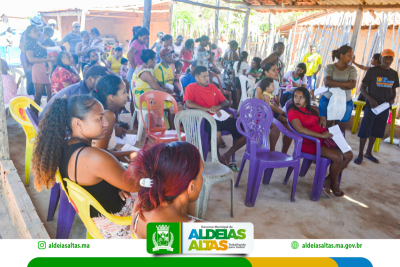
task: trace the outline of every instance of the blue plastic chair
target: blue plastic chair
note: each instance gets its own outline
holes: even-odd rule
[[[297,135],[309,140],[316,142],[316,146],[317,150],[316,155],[309,154],[301,152],[300,156],[303,160],[300,171],[299,176],[304,177],[308,171],[312,163],[316,161],[316,165],[313,186],[310,199],[313,201],[319,201],[322,192],[323,186],[326,176],[327,171],[330,164],[332,163],[330,159],[321,157],[321,148],[320,139],[316,138],[306,135],[297,133],[291,126],[288,120],[289,128]],[[288,112],[288,108],[292,101],[290,100],[285,103],[286,113]],[[341,179],[342,175],[342,171],[338,178],[338,186],[340,186]]]
[[[6,47],[4,46],[0,46],[0,57],[4,59],[6,59]]]
[[[261,100],[252,98],[243,102],[240,108],[240,116],[237,121],[237,129],[247,140],[246,151],[243,157],[235,187],[238,186],[246,160],[250,160],[250,164],[247,189],[245,204],[248,207],[254,207],[263,174],[264,173],[263,183],[268,184],[271,178],[274,168],[288,168],[286,175],[284,185],[287,181],[294,170],[294,173],[291,196],[291,201],[295,202],[295,191],[297,183],[300,166],[300,154],[302,142],[302,138],[286,129],[279,121],[273,118],[272,110],[268,104]],[[292,156],[276,151],[270,152],[268,144],[269,130],[273,122],[283,134],[293,139],[295,144],[294,151]]]

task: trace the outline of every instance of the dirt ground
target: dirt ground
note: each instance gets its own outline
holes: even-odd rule
[[[286,185],[282,184],[287,169],[275,169],[269,186],[261,184],[255,207],[249,208],[244,205],[248,174],[248,164],[246,165],[239,185],[234,192],[234,217],[230,218],[230,184],[227,182],[216,184],[212,187],[206,217],[206,221],[219,222],[253,222],[255,231],[255,238],[263,239],[268,238],[281,239],[288,238],[293,239],[312,238],[345,239],[353,238],[370,239],[379,239],[400,238],[400,197],[398,193],[400,189],[400,166],[399,162],[400,150],[398,146],[390,145],[382,142],[379,152],[374,154],[382,163],[377,164],[365,159],[361,166],[355,165],[352,161],[343,174],[341,188],[347,195],[343,198],[334,198],[330,199],[323,197],[317,203],[310,200],[315,165],[313,164],[305,177],[299,177],[296,193],[296,201],[292,203],[290,199],[291,181]],[[11,158],[21,177],[24,177],[25,134],[10,115],[7,120]],[[50,191],[37,192],[33,186],[33,177],[27,190],[39,215],[51,237],[55,239],[57,216],[57,211],[53,221],[46,222]],[[86,229],[77,215],[69,238],[85,238]],[[353,149],[353,153],[357,154],[359,138],[347,131],[346,140]],[[244,147],[236,153],[236,163],[239,167],[244,152]],[[120,119],[130,123],[130,114],[123,114]],[[231,137],[224,137],[225,141],[228,146],[232,143]],[[0,218],[4,211],[0,205]],[[144,142],[139,142],[136,146],[141,147]],[[277,149],[281,149],[279,140]]]

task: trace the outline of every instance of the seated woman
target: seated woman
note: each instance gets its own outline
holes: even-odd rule
[[[121,60],[123,55],[123,51],[122,47],[117,47],[113,50],[115,51],[114,54],[109,56],[106,61],[106,66],[109,70],[110,74],[118,75],[120,74],[121,66]]]
[[[60,52],[57,57],[57,61],[53,71],[51,75],[51,85],[52,95],[54,95],[58,92],[67,87],[80,81],[79,75],[73,66],[74,64],[74,60],[69,52]]]
[[[97,147],[108,151],[118,159],[123,162],[129,163],[131,158],[137,154],[133,151],[116,151],[116,138],[115,131],[114,127],[117,122],[115,113],[121,108],[125,106],[127,102],[128,94],[126,90],[126,86],[124,81],[120,77],[113,75],[106,75],[99,79],[96,84],[96,88],[91,91],[91,95],[97,99],[101,103],[105,109],[105,113],[104,115],[108,123],[107,130],[104,138],[100,140],[94,140],[92,143],[92,147]]]
[[[299,63],[296,68],[295,71],[290,71],[286,73],[283,79],[283,83],[287,83],[286,89],[287,90],[283,93],[282,98],[280,103],[282,107],[285,106],[286,102],[290,99],[292,98],[292,96],[294,88],[301,87],[307,87],[307,78],[305,75],[307,71],[306,64],[304,63]]]
[[[105,112],[101,103],[91,96],[87,95],[80,95],[67,98],[56,98],[40,122],[40,129],[34,147],[32,163],[32,171],[35,178],[35,189],[41,191],[43,187],[49,188],[55,183],[55,172],[59,169],[62,177],[67,178],[80,185],[98,201],[106,211],[117,216],[131,216],[133,204],[132,196],[129,192],[138,192],[139,186],[129,181],[125,181],[123,177],[125,170],[115,157],[106,151],[91,146],[93,140],[100,140],[104,138],[107,132],[108,123],[105,116]],[[131,238],[129,226],[116,225],[103,216],[91,206],[90,215],[104,238]]]
[[[139,109],[139,103],[140,95],[151,90],[155,90],[170,93],[168,94],[174,95],[174,91],[169,89],[164,90],[160,87],[152,73],[156,63],[156,54],[153,50],[147,49],[142,50],[141,60],[143,61],[143,64],[137,67],[134,72],[132,79],[132,88],[135,98],[135,109]],[[171,129],[175,129],[174,126],[174,110],[172,102],[166,101],[164,103],[164,110],[168,110],[168,121]],[[147,110],[147,104],[142,102],[142,108]]]
[[[141,239],[146,239],[146,227],[149,222],[197,222],[202,220],[190,215],[194,213],[195,203],[199,196],[203,182],[202,171],[203,173],[203,162],[199,152],[196,147],[189,143],[185,142],[173,142],[154,145],[148,150],[141,150],[138,155],[131,163],[125,175],[126,179],[138,185],[142,181],[147,186],[142,186],[138,193],[138,199],[135,204],[132,219],[131,232],[134,237]]]
[[[330,190],[332,190],[333,194],[338,197],[344,196],[344,194],[338,186],[338,176],[347,166],[352,159],[353,155],[351,151],[343,153],[338,149],[333,149],[328,147],[324,144],[324,140],[332,137],[325,127],[326,127],[326,117],[319,117],[318,112],[311,107],[311,97],[309,91],[304,87],[299,87],[294,90],[293,97],[294,102],[289,106],[288,117],[290,123],[294,130],[301,134],[307,135],[320,139],[321,151],[321,156],[330,159],[332,162],[329,169],[329,173],[324,182],[323,191],[328,197],[331,197]],[[310,154],[316,154],[316,142],[303,138],[303,141],[301,151]]]
[[[275,81],[271,78],[268,77],[263,79],[260,83],[257,84],[255,98],[262,100],[269,104],[273,113],[274,118],[278,120],[289,130],[291,129],[288,125],[285,112],[278,107],[274,101],[274,97],[273,93],[275,89],[274,82]],[[271,124],[271,130],[269,138],[270,140],[270,151],[275,151],[275,147],[279,137],[280,133],[279,129],[274,125],[276,124]],[[291,144],[292,139],[286,136],[283,136],[283,142],[282,153],[286,154]]]
[[[96,65],[100,65],[99,61],[99,57],[98,54],[95,49],[90,49],[87,53],[86,57],[89,58],[90,63],[84,66],[82,73],[83,77],[85,77],[85,75],[88,69],[93,66]]]

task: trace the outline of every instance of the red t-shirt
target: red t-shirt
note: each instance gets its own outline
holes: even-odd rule
[[[299,119],[303,127],[315,132],[320,133],[325,132],[328,130],[319,125],[319,117],[316,116],[309,111],[307,111],[305,107],[302,108],[298,108],[303,112],[307,113],[310,115],[304,114],[294,109],[290,109],[288,113],[288,118],[289,122],[290,122],[295,119]],[[314,141],[307,139],[303,138],[302,149],[300,150],[304,153],[316,155],[316,144]],[[321,146],[325,146],[325,145],[322,138],[321,140],[320,138]]]
[[[75,74],[60,66],[57,66],[51,76],[51,87],[52,93],[56,93],[60,91],[65,87],[62,83],[67,83],[74,84],[78,82],[78,78]]]
[[[208,86],[207,87],[203,87],[199,85],[196,83],[191,83],[193,84],[189,84],[186,88],[184,97],[183,102],[187,101],[185,100],[190,100],[195,103],[201,106],[208,108],[219,105],[221,103],[226,100],[226,99],[220,91],[216,86],[212,84],[208,84]]]

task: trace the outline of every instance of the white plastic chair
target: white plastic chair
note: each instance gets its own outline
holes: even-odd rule
[[[205,218],[210,191],[213,184],[225,181],[231,181],[231,217],[233,217],[234,180],[234,176],[231,169],[219,162],[217,154],[217,128],[215,120],[207,112],[200,110],[185,110],[178,112],[175,116],[174,123],[178,133],[178,139],[181,141],[179,130],[179,126],[181,122],[185,131],[186,141],[192,144],[198,148],[202,159],[203,159],[201,136],[200,135],[200,129],[203,119],[207,120],[211,126],[211,148],[212,162],[204,162],[203,181],[203,185],[198,200],[196,201],[195,212],[194,216],[203,219]]]
[[[20,84],[18,88],[17,94],[20,95],[28,95],[26,86],[25,85],[25,74],[20,70],[14,67],[10,67],[9,65],[9,69],[11,73],[11,74],[14,78],[15,82],[18,83],[18,79],[21,79]]]
[[[141,141],[144,130],[144,126],[141,117],[140,109],[135,107],[137,106],[135,104],[136,98],[135,100],[135,96],[133,93],[132,101],[134,101],[135,110],[132,117],[132,121],[131,124],[133,129],[134,122],[136,117],[137,117],[138,122],[137,141]],[[148,114],[147,110],[143,110],[143,116],[145,119],[146,126],[148,127]]]
[[[254,87],[254,81],[243,75],[239,75],[239,78],[241,86],[241,98],[239,103],[238,110],[239,110],[241,105],[244,101],[248,99],[247,91],[247,87],[248,88]]]

